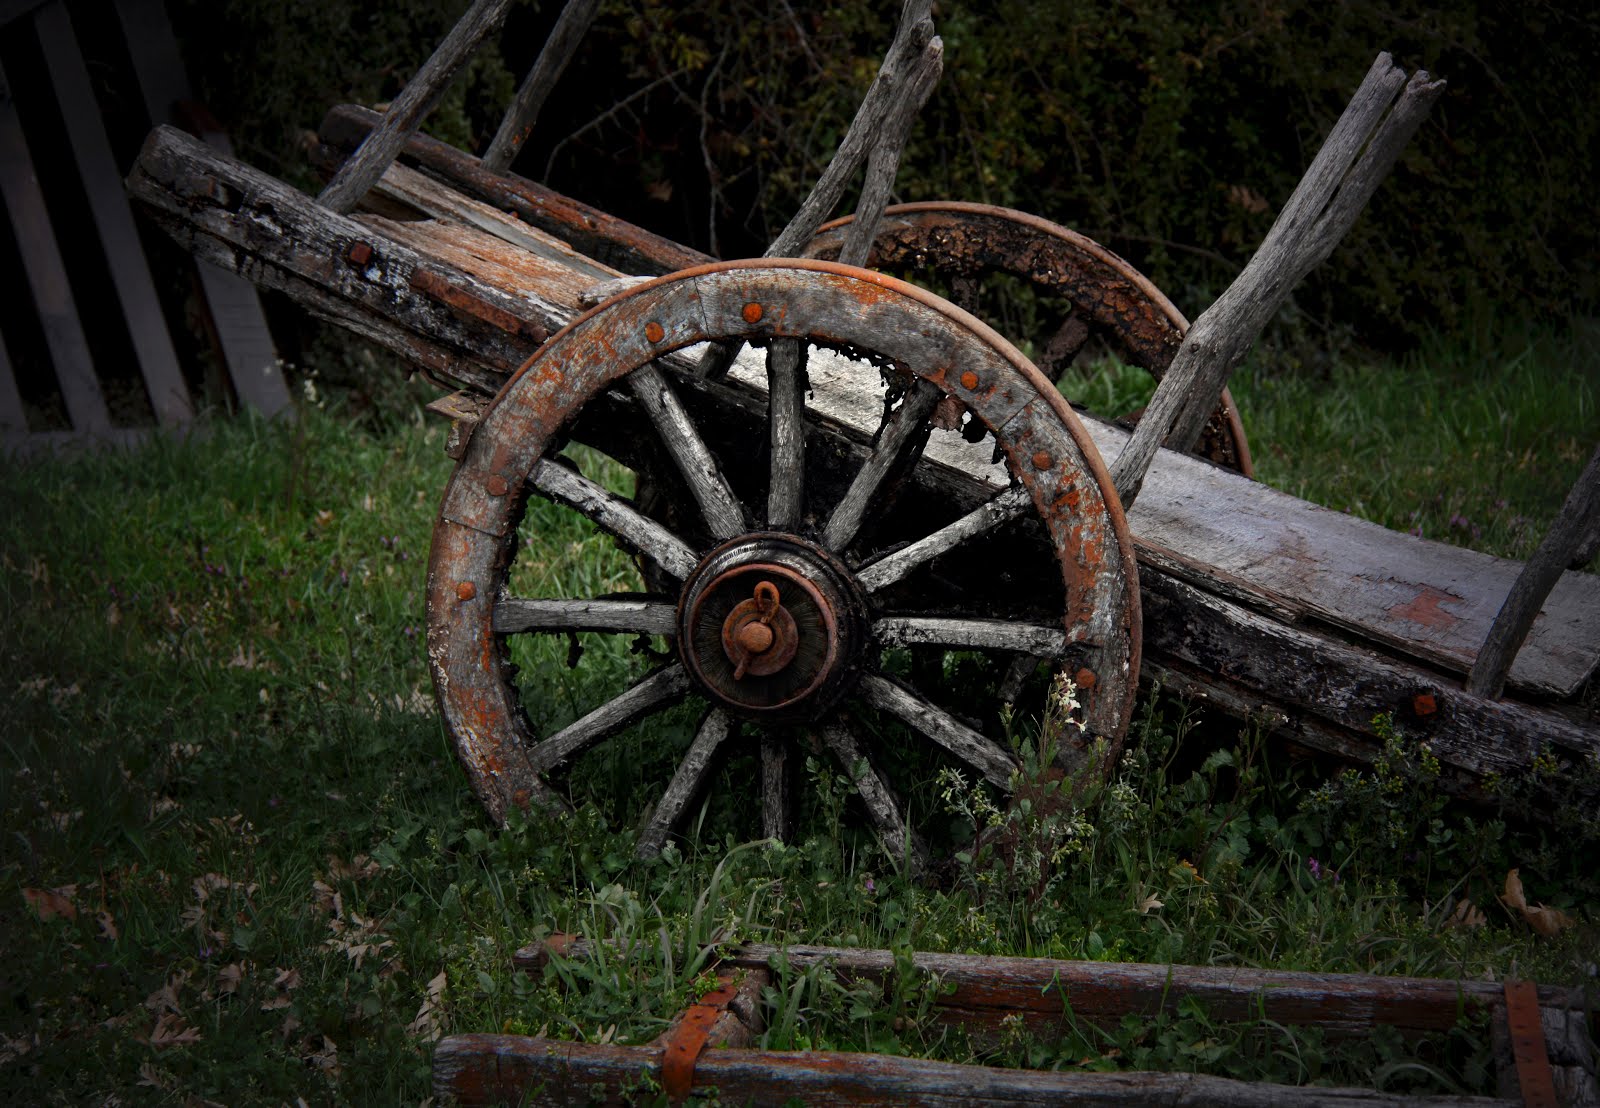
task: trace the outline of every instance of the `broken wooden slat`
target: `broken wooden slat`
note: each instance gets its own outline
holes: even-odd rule
[[[1566,566],[1576,560],[1588,534],[1600,527],[1600,444],[1572,487],[1548,533],[1511,588],[1468,675],[1467,688],[1477,695],[1499,697],[1510,669],[1531,628]]]
[[[249,281],[202,258],[195,261],[209,328],[240,404],[270,418],[293,413],[290,397],[256,290]],[[176,108],[182,103],[194,133],[222,155],[232,156],[231,142],[214,119],[192,102],[177,42],[161,0],[116,0],[116,10],[151,125],[171,123]]]
[[[456,74],[486,36],[501,26],[512,0],[475,0],[431,56],[401,90],[384,113],[382,121],[326,185],[317,200],[331,210],[342,213],[352,210],[372,185],[382,175],[428,113],[437,105]]]
[[[110,429],[111,424],[65,267],[17,112],[9,80],[0,68],[0,188],[66,409],[75,432],[92,436]]]
[[[503,172],[508,168],[535,126],[539,111],[573,55],[594,17],[600,0],[568,0],[534,65],[522,84],[482,159],[483,167],[493,172]]]
[[[698,1059],[693,1090],[718,1102],[746,1105],[839,1104],[866,1106],[924,1105],[930,1108],[968,1108],[1075,1103],[1102,1105],[1180,1104],[1197,1108],[1281,1108],[1394,1105],[1434,1108],[1509,1106],[1516,1102],[1464,1096],[1401,1097],[1376,1090],[1260,1084],[1190,1073],[1105,1073],[1014,1070],[863,1053],[709,1050]],[[467,1106],[511,1103],[528,1106],[633,1103],[641,1078],[658,1080],[661,1052],[655,1048],[587,1044],[505,1035],[451,1035],[440,1040],[433,1054],[434,1092],[440,1099]]]
[[[37,11],[35,21],[42,50],[86,195],[152,408],[162,426],[183,426],[194,417],[188,391],[155,291],[150,269],[137,233],[81,53],[63,0],[52,0]]]
[[[1422,70],[1413,74],[1409,82],[1387,53],[1381,52],[1254,256],[1222,296],[1195,321],[1151,401],[1130,444],[1112,466],[1114,483],[1125,508],[1132,508],[1161,444],[1186,452],[1194,446],[1231,373],[1299,281],[1324,260],[1345,235],[1445,87]]]

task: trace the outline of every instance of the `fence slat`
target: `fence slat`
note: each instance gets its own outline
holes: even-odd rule
[[[127,199],[65,4],[60,0],[52,0],[37,11],[35,21],[43,53],[99,237],[154,412],[162,425],[180,426],[192,420],[193,410]]]
[[[60,388],[72,424],[77,431],[92,434],[109,429],[110,422],[65,269],[15,105],[9,80],[0,68],[0,186]]]

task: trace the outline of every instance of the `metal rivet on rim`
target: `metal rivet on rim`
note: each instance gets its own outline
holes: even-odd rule
[[[662,341],[666,335],[663,327],[659,322],[651,321],[646,324],[645,331],[645,335],[648,341],[652,343],[658,343]]]
[[[509,486],[505,478],[498,474],[492,474],[485,480],[485,488],[490,495],[497,497],[504,496],[508,492]]]
[[[975,372],[967,371],[960,375],[960,383],[965,389],[972,390],[976,389],[979,383],[979,377]]]
[[[476,588],[474,583],[470,581],[460,581],[456,588],[456,594],[459,600],[464,601],[469,601],[475,598],[476,594]]]
[[[1032,455],[1032,463],[1036,469],[1043,470],[1049,469],[1053,463],[1053,458],[1048,452],[1040,450]]]
[[[762,305],[756,302],[751,302],[744,305],[741,313],[744,320],[750,324],[754,324],[758,322],[763,318],[764,312]]]

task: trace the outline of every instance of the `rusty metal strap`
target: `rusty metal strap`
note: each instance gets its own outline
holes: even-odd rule
[[[1529,1108],[1557,1108],[1553,1075],[1548,1058],[1536,986],[1533,982],[1506,980],[1504,988],[1507,1021],[1523,1104]]]
[[[705,995],[687,1010],[670,1036],[663,1051],[661,1080],[664,1091],[671,1102],[678,1103],[686,1100],[692,1087],[696,1063],[706,1046],[713,1026],[737,995],[737,986],[729,976],[720,976],[721,986]]]

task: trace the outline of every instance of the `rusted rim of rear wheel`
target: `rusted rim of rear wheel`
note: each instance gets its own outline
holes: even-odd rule
[[[560,804],[543,777],[621,727],[687,695],[701,695],[712,705],[661,806],[682,813],[679,778],[703,773],[703,764],[738,726],[759,726],[769,711],[813,732],[852,774],[867,761],[834,707],[844,698],[895,718],[964,760],[997,787],[1008,788],[1015,755],[863,661],[864,654],[896,642],[982,650],[987,642],[1024,655],[1067,659],[1082,679],[1084,737],[1075,739],[1080,765],[1093,753],[1109,764],[1120,750],[1137,686],[1140,646],[1139,598],[1132,540],[1103,462],[1069,405],[1031,363],[988,326],[937,296],[881,274],[817,260],[758,260],[707,265],[637,286],[581,317],[556,335],[510,380],[478,426],[447,487],[434,536],[428,583],[429,657],[442,714],[473,787],[490,814],[501,819],[512,805]],[[917,546],[863,552],[839,505],[772,524],[777,508],[735,503],[717,468],[678,463],[697,491],[710,540],[686,540],[548,455],[586,404],[617,382],[667,408],[678,402],[661,358],[682,347],[721,339],[767,345],[767,387],[798,390],[804,427],[805,372],[780,371],[779,350],[793,341],[870,357],[864,368],[907,377],[906,406],[917,396],[954,404],[995,437],[1014,482],[968,514],[983,529],[1028,515],[1037,520],[1060,574],[1059,622],[1017,629],[995,619],[935,620],[882,611],[878,600],[930,562]],[[595,630],[677,636],[679,659],[658,669],[617,698],[554,735],[536,736],[522,712],[506,661],[505,638],[511,632]],[[506,588],[523,507],[534,493],[577,507],[679,588],[675,602],[519,598]],[[736,639],[753,655],[776,648],[786,634],[798,640],[792,684],[756,694],[711,669],[750,660],[728,645]],[[870,771],[855,782],[886,842],[904,830],[886,784]],[[772,619],[745,640],[738,611],[747,602]],[[640,845],[658,847],[672,827],[659,810]],[[790,481],[773,448],[771,484]],[[958,519],[927,538],[962,534]],[[762,739],[763,791],[769,754]],[[763,584],[781,592],[776,607]]]
[[[1083,315],[1136,365],[1161,380],[1188,330],[1188,320],[1152,282],[1120,256],[1084,235],[1035,215],[999,206],[941,200],[887,207],[868,264],[890,268],[928,268],[957,281],[996,271],[1016,276],[1071,303],[1075,316]],[[1252,478],[1253,466],[1247,438],[1232,396],[1226,389],[1194,452]],[[810,257],[836,257],[853,216],[825,223],[806,251]],[[1049,376],[1059,377],[1089,333],[1082,332],[1059,366],[1045,367]]]

